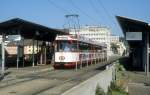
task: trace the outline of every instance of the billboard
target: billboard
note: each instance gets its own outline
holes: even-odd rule
[[[130,41],[134,40],[141,41],[142,39],[142,32],[126,32],[126,40],[130,40],[128,41],[132,40]]]
[[[8,35],[8,41],[20,41],[21,39],[21,35]]]

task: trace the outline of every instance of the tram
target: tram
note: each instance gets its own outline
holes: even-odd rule
[[[92,41],[92,39],[87,38],[83,36],[77,35],[57,35],[55,41],[55,52],[54,65],[53,65],[55,69],[66,68],[75,68],[82,67],[86,65],[88,66],[90,64],[94,64],[98,61],[106,61],[107,59],[106,49],[106,45],[104,44],[102,44]]]

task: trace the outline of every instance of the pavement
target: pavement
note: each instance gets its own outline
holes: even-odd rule
[[[39,65],[41,66],[36,66],[32,67],[32,66],[21,68],[16,69],[18,68],[8,68],[5,72],[5,74],[3,78],[1,76],[1,81],[8,81],[16,78],[17,77],[31,74],[36,74],[41,72],[50,71],[54,69],[52,66],[53,65]]]
[[[148,78],[145,73],[145,72],[134,71],[130,72],[132,71],[127,71],[126,73],[128,76],[129,80],[128,87],[128,91],[129,95],[150,95],[150,75]]]

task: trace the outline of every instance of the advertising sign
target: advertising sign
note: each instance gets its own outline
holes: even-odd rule
[[[126,40],[130,40],[128,41],[132,40],[130,41],[134,40],[137,41],[135,40],[140,41],[142,40],[142,32],[126,32]]]
[[[8,41],[20,41],[21,39],[21,35],[8,35]]]

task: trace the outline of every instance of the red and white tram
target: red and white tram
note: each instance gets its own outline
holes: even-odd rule
[[[107,60],[106,50],[106,46],[103,44],[97,43],[88,38],[82,37],[84,36],[76,35],[59,35],[58,37],[57,35],[55,42],[56,40],[55,51],[55,60],[54,67],[55,69],[64,68],[76,68],[82,66],[88,65],[90,64],[94,64],[98,61],[102,61]]]

